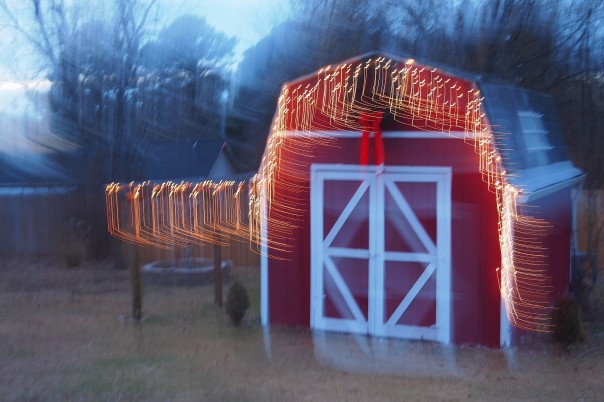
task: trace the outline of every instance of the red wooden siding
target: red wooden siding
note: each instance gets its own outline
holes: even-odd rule
[[[410,136],[384,138],[385,166],[451,167],[451,295],[450,314],[451,342],[499,346],[501,310],[499,270],[502,260],[500,247],[508,245],[506,236],[500,244],[499,210],[493,189],[497,180],[506,180],[497,170],[501,168],[492,150],[493,142],[445,138],[446,133],[483,134],[488,122],[480,103],[481,95],[472,82],[448,75],[437,69],[427,68],[408,60],[393,62],[375,58],[371,61],[346,62],[289,84],[284,89],[275,122],[275,146],[267,148],[270,162],[266,167],[277,171],[271,193],[268,226],[268,240],[273,252],[268,264],[269,284],[269,319],[272,324],[310,325],[311,260],[311,236],[310,175],[312,163],[360,165],[360,139],[333,135],[334,131],[360,132],[363,128],[358,118],[368,112],[383,111],[382,132],[415,132]],[[506,265],[517,280],[506,289],[507,300],[514,304],[514,323],[523,328],[547,329],[549,308],[555,300],[567,292],[569,279],[571,212],[570,189],[565,189],[536,200],[525,207],[526,215],[521,219],[510,221],[513,228],[503,225],[504,235],[514,235],[514,266]],[[423,269],[420,262],[385,261],[385,316],[393,312],[416,278]],[[397,213],[387,192],[375,216],[385,212],[384,250],[402,253],[411,250],[422,253],[399,235],[388,215]],[[402,324],[428,326],[437,319],[432,315],[418,313],[436,310],[433,298],[436,288],[430,278],[424,287]],[[395,184],[414,188],[398,189],[408,200],[413,211],[420,211],[422,203],[430,210],[435,191],[428,182],[421,184]],[[344,184],[332,184],[320,180],[322,203],[341,211],[352,190]],[[368,250],[368,222],[359,221],[342,230],[349,238],[341,250]],[[368,288],[367,263],[348,258],[345,264],[334,264],[358,273],[354,287]],[[426,232],[433,242],[437,231],[433,216],[417,216]],[[339,318],[337,295],[325,300],[325,317]],[[352,294],[361,309],[353,314],[368,316],[367,295],[360,292]],[[321,216],[325,228],[331,228],[338,216],[324,211]],[[369,145],[369,165],[380,163],[375,159],[373,138]],[[549,266],[549,271],[535,279],[533,267]],[[482,147],[488,159],[481,160],[474,150],[475,143]],[[537,237],[535,233],[543,229],[546,235]],[[430,132],[430,138],[421,138],[424,131]],[[348,305],[355,305],[345,291]],[[508,249],[505,262],[513,256]],[[489,186],[484,179],[493,180]],[[540,245],[545,251],[539,254]],[[404,218],[397,225],[404,225]]]
[[[500,261],[495,195],[489,191],[478,170],[478,156],[471,146],[458,139],[400,139],[391,138],[385,139],[386,165],[423,166],[451,166],[453,170],[452,187],[452,256],[451,260],[452,278],[452,342],[482,344],[493,346],[499,345],[499,316],[500,310],[497,271]],[[281,160],[285,163],[296,165],[296,171],[307,172],[301,177],[292,176],[287,168],[283,166],[275,183],[275,203],[293,206],[302,210],[301,218],[289,232],[289,252],[278,252],[275,257],[269,260],[269,285],[270,321],[274,324],[299,325],[309,326],[310,317],[310,210],[308,189],[311,163],[331,163],[358,164],[359,139],[342,138],[330,145],[313,145],[312,140],[297,138],[282,149]],[[424,188],[418,188],[417,199],[409,201],[419,203],[432,190],[424,184]],[[283,208],[272,208],[271,218],[289,219]],[[311,146],[314,158],[308,158],[296,151]],[[329,193],[337,204],[337,193],[347,189],[331,188]],[[429,235],[434,237],[434,225],[424,220]],[[361,237],[354,241],[360,243],[368,241]],[[403,247],[399,245],[387,243],[387,247]],[[400,280],[400,286],[405,287],[405,281]],[[430,291],[429,283],[424,291]],[[367,305],[361,301],[360,306]]]

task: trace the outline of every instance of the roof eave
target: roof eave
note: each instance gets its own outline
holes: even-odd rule
[[[548,165],[537,168],[529,169],[519,172],[519,177],[515,179],[511,179],[511,184],[523,191],[518,198],[518,202],[522,204],[526,204],[537,200],[546,196],[574,185],[583,181],[585,177],[585,173],[579,169],[572,165],[571,161],[564,161],[552,165]],[[550,168],[557,168],[556,172],[547,174],[543,169]],[[543,177],[548,178],[543,181]]]

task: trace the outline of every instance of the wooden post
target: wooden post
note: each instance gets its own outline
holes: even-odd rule
[[[214,288],[215,304],[221,307],[223,303],[222,286],[222,267],[221,246],[216,243],[213,247],[214,269]]]
[[[132,299],[132,318],[136,321],[140,321],[142,317],[142,283],[139,251],[137,246],[132,246],[133,250],[131,253],[131,277]]]

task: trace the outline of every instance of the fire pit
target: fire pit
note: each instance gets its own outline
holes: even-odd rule
[[[186,258],[188,259],[170,260],[160,260],[147,264],[142,267],[142,271],[145,283],[155,285],[194,286],[209,284],[213,283],[214,277],[214,263],[212,259],[204,258]],[[223,261],[221,266],[222,270],[222,277],[224,282],[228,278],[232,265],[232,261]]]

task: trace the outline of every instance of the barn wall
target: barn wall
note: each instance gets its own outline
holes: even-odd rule
[[[548,273],[551,279],[552,292],[548,301],[549,304],[553,304],[558,299],[567,293],[569,289],[570,271],[570,247],[572,224],[572,211],[571,188],[569,187],[538,199],[534,202],[528,205],[527,210],[534,211],[536,217],[543,219],[547,222],[546,248],[545,252],[546,256],[546,263],[548,267]]]
[[[536,218],[543,220],[547,229],[541,238],[544,247],[538,259],[539,263],[546,267],[545,276],[534,278],[534,283],[539,284],[541,288],[534,288],[538,290],[532,295],[534,305],[539,306],[534,313],[541,314],[544,308],[550,308],[563,296],[568,294],[570,282],[570,246],[572,231],[572,207],[571,186],[523,205],[521,209],[524,213],[529,213]],[[513,343],[521,342],[522,337],[528,332],[520,326],[513,329]],[[534,234],[516,233],[516,241],[523,242],[530,242],[536,239]]]
[[[273,225],[269,226],[268,232],[269,242],[273,241],[280,242],[286,240],[285,250],[276,249],[272,253],[273,258],[269,258],[269,296],[270,310],[269,314],[271,323],[297,326],[298,325],[309,326],[310,318],[310,228],[309,175],[303,178],[281,175],[276,184],[276,190],[274,202],[286,205],[294,205],[305,209],[296,222],[284,211],[272,209],[269,217],[269,221],[276,219],[293,225],[284,235],[275,232]],[[299,187],[303,193],[296,192],[292,187],[285,189],[283,183]],[[302,200],[304,204],[298,204]]]
[[[474,172],[458,172],[453,175],[452,198],[452,245],[453,317],[452,321],[454,326],[452,341],[458,344],[481,344],[494,347],[499,345],[499,318],[500,301],[497,269],[501,263],[498,233],[498,216],[495,196],[482,181],[481,175]]]
[[[452,341],[456,343],[468,343],[495,346],[499,345],[499,314],[500,310],[497,272],[500,262],[496,204],[495,195],[489,191],[478,170],[478,156],[470,145],[456,139],[385,139],[386,165],[425,166],[453,166],[452,193]],[[269,261],[269,287],[270,319],[272,324],[299,325],[308,326],[310,321],[310,210],[308,189],[311,163],[330,163],[359,164],[359,139],[340,139],[328,146],[314,145],[307,140],[297,139],[289,141],[282,149],[282,168],[275,184],[275,202],[302,209],[301,218],[289,232],[286,238],[291,249],[287,252],[277,253],[276,258]],[[270,218],[286,221],[292,218],[285,209],[273,208]],[[275,235],[269,223],[269,239],[275,240],[283,238]],[[302,175],[294,174],[287,164],[296,168]]]

